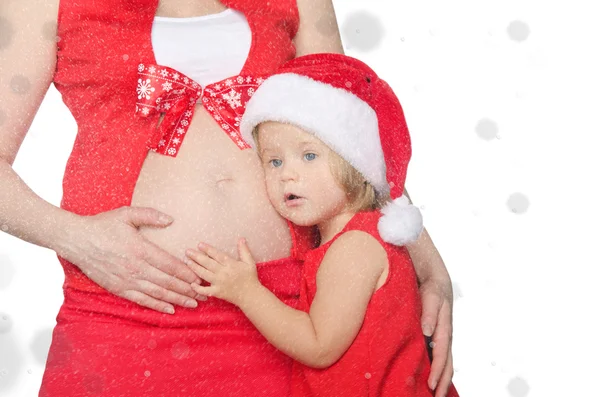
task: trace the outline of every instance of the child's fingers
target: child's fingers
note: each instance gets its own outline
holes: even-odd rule
[[[246,263],[254,265],[255,263],[254,261],[251,253],[248,246],[247,247],[247,242],[245,238],[241,238],[238,243],[238,249],[240,260]]]
[[[198,264],[205,268],[214,273],[218,272],[222,266],[221,264],[215,261],[206,255],[202,252],[190,249],[186,250],[186,256],[190,258]]]
[[[207,244],[203,243],[199,243],[198,248],[204,252],[207,256],[213,259],[223,265],[231,263],[233,260],[231,257],[219,250]]]
[[[184,262],[196,275],[202,279],[207,281],[212,284],[216,280],[216,275],[212,272],[203,267],[192,260],[186,257],[184,258]]]
[[[213,286],[201,286],[195,283],[192,283],[191,286],[194,291],[199,294],[205,296],[209,297],[215,295],[215,291]]]

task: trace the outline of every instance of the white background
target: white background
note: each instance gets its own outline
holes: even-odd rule
[[[346,52],[367,62],[393,87],[402,102],[412,136],[414,153],[406,186],[415,203],[422,207],[428,229],[451,274],[455,288],[454,331],[455,383],[462,397],[495,397],[600,396],[596,382],[599,366],[597,281],[599,260],[593,248],[599,235],[598,183],[600,130],[600,62],[597,54],[600,29],[592,1],[460,0],[456,1],[334,0]],[[53,252],[23,242],[3,233],[0,237],[0,396],[37,396],[56,313],[62,301],[63,272]],[[56,205],[60,204],[62,174],[77,130],[73,120],[53,86],[41,107],[13,167],[37,194]]]

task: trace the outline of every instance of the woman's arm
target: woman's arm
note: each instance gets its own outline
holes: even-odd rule
[[[16,173],[12,166],[22,143],[53,78],[57,60],[56,27],[54,32],[48,31],[49,18],[57,19],[59,0],[5,0],[0,3],[0,15],[3,26],[0,53],[0,157],[0,230],[28,242],[51,249],[80,268],[87,276],[104,288],[124,298],[159,311],[172,312],[174,305],[197,305],[189,283],[197,279],[182,261],[161,250],[142,237],[135,228],[141,225],[153,225],[164,228],[168,223],[160,222],[158,211],[148,208],[123,208],[88,217],[80,216],[56,207],[35,194]]]
[[[297,5],[300,17],[299,28],[294,40],[296,51],[296,57],[314,53],[323,53],[327,52],[338,53],[343,53],[343,49],[334,8],[331,0],[297,0]]]
[[[212,247],[203,249],[207,255],[194,251],[189,252],[189,257],[195,261],[188,264],[199,276],[212,284],[207,287],[193,286],[197,292],[226,300],[238,306],[268,341],[287,355],[311,367],[324,368],[336,362],[350,346],[358,333],[363,322],[367,306],[375,289],[378,280],[387,265],[387,254],[377,240],[365,232],[352,231],[343,234],[331,245],[319,267],[316,280],[317,292],[308,313],[293,309],[282,302],[258,281],[255,264],[246,246],[240,244],[240,261],[235,261]]]
[[[451,280],[441,256],[425,228],[418,240],[406,246],[415,267],[420,287],[419,288],[423,306],[421,321],[423,333],[428,336],[432,336],[433,346],[433,359],[431,372],[428,382],[431,388],[436,389],[436,397],[443,397],[450,386],[454,372],[451,348],[452,340],[452,312],[453,296]],[[403,193],[410,199],[406,189]]]

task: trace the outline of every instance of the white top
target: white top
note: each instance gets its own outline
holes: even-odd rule
[[[155,16],[151,36],[153,49],[157,64],[170,67],[188,76],[203,86],[219,81],[231,76],[239,74],[245,63],[249,53],[252,39],[252,33],[245,16],[237,10],[228,9],[220,13],[194,17],[179,18]]]

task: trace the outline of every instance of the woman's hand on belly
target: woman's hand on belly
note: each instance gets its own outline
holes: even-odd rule
[[[200,279],[180,260],[152,243],[138,231],[138,227],[144,226],[163,228],[169,225],[173,219],[161,219],[164,214],[152,208],[134,207],[123,207],[91,216],[79,217],[80,222],[71,230],[73,234],[68,243],[56,252],[62,257],[74,264],[87,276],[102,287],[114,294],[143,306],[162,312],[173,314],[175,309],[171,304],[187,307],[197,307],[196,294],[191,287],[192,282],[200,283]]]

